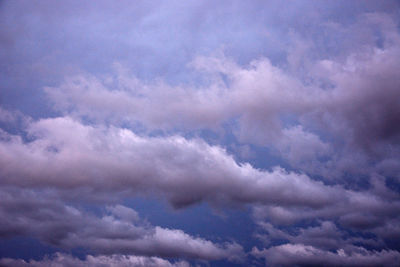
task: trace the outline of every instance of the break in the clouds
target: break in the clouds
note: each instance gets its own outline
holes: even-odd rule
[[[400,260],[400,199],[399,195],[400,123],[400,7],[397,1],[298,1],[291,3],[252,1],[245,4],[238,1],[151,2],[99,1],[94,4],[80,1],[54,2],[0,1],[0,80],[0,266],[151,266],[232,265],[301,266],[305,265],[396,266]],[[32,254],[27,253],[25,239],[36,241],[41,247]],[[238,212],[246,225],[232,215],[232,211]],[[202,207],[199,212],[191,213],[197,207]]]

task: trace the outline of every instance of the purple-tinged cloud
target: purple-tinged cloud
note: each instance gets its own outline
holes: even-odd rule
[[[349,252],[342,249],[332,252],[328,250],[323,250],[310,246],[299,244],[285,244],[278,246],[261,250],[253,247],[252,255],[259,258],[265,258],[267,266],[291,266],[295,265],[300,266],[367,266],[397,266],[400,259],[400,252],[392,250],[370,251],[363,248],[353,248],[353,251]]]
[[[400,155],[398,122],[400,107],[397,100],[400,96],[397,71],[400,67],[397,59],[400,55],[400,37],[393,17],[380,13],[373,13],[360,16],[350,29],[335,29],[338,33],[342,30],[349,34],[371,26],[376,32],[368,29],[365,33],[365,44],[362,49],[350,50],[344,56],[315,58],[303,67],[301,73],[294,73],[287,67],[276,66],[267,58],[257,58],[244,67],[223,55],[195,57],[190,65],[207,82],[196,85],[188,84],[172,85],[161,79],[154,81],[142,81],[119,64],[115,64],[115,75],[94,76],[85,73],[67,78],[60,86],[44,88],[46,93],[54,103],[54,108],[69,116],[120,125],[141,126],[148,131],[155,130],[171,131],[175,129],[190,131],[205,129],[221,132],[224,124],[234,122],[233,132],[241,143],[259,145],[271,148],[295,168],[330,179],[340,178],[345,172],[363,176],[371,171],[390,172],[393,168],[383,163],[394,159]],[[382,44],[378,46],[372,40],[378,31]],[[303,51],[305,58],[312,52],[312,47]],[[363,165],[363,168],[356,168],[352,165]],[[380,166],[375,168],[371,161]],[[333,25],[324,26],[330,29]]]
[[[217,244],[207,240],[189,235],[180,230],[164,228],[157,226],[153,226],[140,219],[135,211],[127,207],[119,205],[107,207],[107,213],[100,217],[94,215],[65,204],[52,196],[44,192],[38,193],[31,191],[8,188],[8,192],[2,189],[0,213],[2,218],[0,232],[0,236],[4,238],[15,237],[21,235],[34,237],[48,244],[65,249],[84,248],[96,254],[113,254],[134,255],[155,256],[167,258],[181,258],[211,260],[225,259],[235,261],[242,261],[244,256],[243,248],[236,243]]]
[[[16,0],[0,2],[0,201],[0,242],[1,265],[160,265],[171,266],[216,260],[237,261],[245,255],[239,241],[249,249],[256,246],[243,264],[292,265],[389,265],[399,263],[400,216],[399,180],[400,174],[400,89],[399,77],[400,61],[399,2],[389,0],[375,1],[296,1],[289,5],[276,0],[247,2],[233,1],[135,1],[96,1],[96,5],[80,1],[34,3]],[[175,211],[160,217],[152,215],[152,225],[141,219],[138,213],[125,205],[134,197],[146,195],[157,201],[164,199],[186,216],[186,206],[206,202],[220,214],[227,208],[250,207],[256,227],[226,217],[223,231],[216,226],[212,241],[197,236],[195,232],[209,232],[215,224],[202,225],[198,222],[178,222]],[[8,253],[8,237],[32,237],[63,251],[83,247],[90,255],[78,259],[75,254],[58,254],[39,260],[13,260]],[[145,217],[157,211],[150,207]],[[189,234],[174,228],[191,229]]]
[[[325,185],[321,182],[314,181],[305,175],[289,172],[279,168],[269,171],[258,170],[247,164],[239,164],[223,149],[217,146],[211,146],[200,140],[188,140],[179,136],[163,137],[141,137],[126,129],[110,127],[84,125],[67,117],[44,119],[30,124],[26,133],[32,141],[23,141],[21,137],[10,135],[0,143],[0,152],[4,155],[0,160],[2,180],[0,182],[4,185],[13,185],[23,187],[69,189],[88,187],[98,193],[105,192],[124,192],[129,195],[141,192],[157,192],[167,198],[174,206],[181,207],[203,201],[218,205],[229,205],[253,203],[278,204],[286,206],[304,206],[315,208],[333,204],[341,199],[346,199],[346,191]]]
[[[392,224],[400,210],[400,202],[397,195],[385,186],[382,177],[376,176],[373,180],[375,185],[371,190],[357,191],[348,190],[338,185],[334,186],[313,180],[303,174],[288,172],[281,168],[276,168],[271,171],[254,169],[250,164],[239,164],[223,149],[196,139],[189,140],[178,136],[162,137],[141,137],[126,129],[111,127],[85,125],[80,122],[67,117],[62,117],[31,122],[26,134],[31,139],[25,142],[20,136],[8,135],[0,144],[0,150],[5,157],[1,157],[2,185],[22,188],[55,189],[60,198],[68,199],[68,192],[75,191],[88,190],[98,199],[112,199],[147,194],[156,194],[166,198],[173,206],[182,208],[188,205],[203,202],[207,202],[217,207],[221,207],[253,204],[255,220],[260,224],[267,220],[277,225],[281,224],[286,225],[303,221],[318,220],[333,220],[343,227],[376,234],[382,241],[386,237],[380,235],[388,224]],[[104,252],[108,251],[108,247],[97,239],[79,239],[67,241],[74,244],[79,241],[83,247],[91,247],[85,243],[96,244],[97,249]],[[185,237],[177,232],[166,232],[160,229],[153,238],[162,243],[176,235],[184,241]],[[119,250],[129,250],[130,246],[122,242]],[[146,239],[140,239],[141,247],[146,248]],[[91,197],[75,195],[75,198],[83,200]],[[178,252],[171,248],[171,252],[165,252],[165,256]],[[147,249],[154,249],[151,242]],[[123,209],[119,207],[118,212],[123,213]]]
[[[0,259],[1,266],[11,267],[46,267],[67,266],[82,267],[86,266],[99,267],[111,266],[132,267],[188,267],[191,265],[185,261],[170,262],[161,258],[154,257],[134,256],[121,255],[99,256],[93,256],[89,255],[83,260],[67,254],[60,253],[56,253],[51,257],[47,257],[39,261],[33,260],[27,261],[8,258],[4,258]]]

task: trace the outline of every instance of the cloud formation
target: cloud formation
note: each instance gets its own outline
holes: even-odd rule
[[[316,266],[320,265],[329,266],[335,266],[339,265],[352,266],[378,266],[382,265],[387,266],[396,266],[400,258],[400,253],[397,251],[388,250],[376,251],[371,251],[361,248],[355,248],[353,252],[347,253],[342,249],[335,252],[324,251],[313,247],[299,244],[286,244],[267,249],[261,251],[257,249],[252,250],[252,254],[257,257],[265,257],[268,263],[274,266],[291,266],[295,265]]]
[[[110,206],[106,208],[107,213],[100,217],[94,215],[65,204],[51,194],[47,195],[46,192],[38,192],[8,188],[7,192],[3,189],[1,196],[2,204],[0,208],[0,213],[2,217],[0,236],[9,238],[21,235],[34,237],[48,244],[65,249],[84,248],[93,253],[109,255],[115,254],[153,256],[158,256],[168,258],[180,258],[210,260],[225,259],[236,261],[242,260],[244,256],[242,247],[235,243],[216,244],[207,240],[189,235],[180,230],[163,228],[158,226],[153,226],[140,219],[136,211],[125,206],[120,205]]]
[[[313,60],[303,67],[301,73],[293,73],[289,67],[281,68],[273,65],[268,58],[260,58],[252,61],[246,66],[241,66],[223,55],[195,58],[190,66],[204,75],[207,82],[202,85],[170,85],[160,80],[151,83],[142,81],[117,64],[114,76],[97,77],[83,74],[69,78],[58,87],[49,87],[44,90],[54,102],[56,109],[78,118],[87,117],[97,121],[121,125],[129,123],[132,127],[139,124],[150,130],[164,130],[179,129],[188,130],[211,129],[218,131],[225,122],[234,121],[238,124],[232,131],[241,142],[265,146],[276,149],[282,157],[295,167],[314,174],[337,178],[344,173],[364,174],[360,168],[352,168],[352,164],[361,164],[368,168],[374,167],[368,163],[374,161],[383,172],[398,172],[384,164],[400,155],[398,144],[400,108],[396,99],[400,98],[397,70],[400,66],[396,59],[400,54],[400,37],[394,19],[384,14],[367,14],[359,17],[346,35],[368,27],[372,30],[365,32],[363,49],[351,51],[344,57],[329,57]],[[377,46],[373,39],[376,34],[372,29],[379,33],[381,45]],[[307,147],[318,151],[304,154]],[[330,149],[332,145],[336,146],[336,150]],[[312,53],[307,49],[302,53]]]
[[[313,265],[391,266],[399,262],[400,215],[400,126],[400,39],[399,22],[400,6],[398,1],[297,1],[288,5],[282,2],[200,1],[109,2],[100,0],[95,5],[79,1],[28,3],[21,1],[0,1],[0,81],[0,241],[11,244],[16,237],[29,237],[54,248],[57,252],[51,256],[39,255],[34,259],[23,258],[22,253],[13,258],[0,245],[0,265],[25,266],[102,266],[106,265],[153,266],[189,266],[193,264],[251,264],[272,266]],[[216,213],[224,223],[219,229],[211,217],[208,225],[200,225],[204,216],[208,216],[204,210]],[[177,210],[158,210],[147,203],[150,199],[156,202],[165,201]],[[228,216],[230,210],[240,210],[248,220],[244,226],[240,219]],[[205,208],[194,215],[188,211],[195,205]],[[147,196],[145,201],[132,203],[132,198]],[[78,258],[74,250],[85,249],[85,255]]]
[[[0,145],[0,150],[4,156],[0,162],[3,185],[11,185],[23,187],[52,187],[64,189],[78,188],[87,186],[95,191],[138,193],[143,191],[158,192],[166,196],[174,206],[180,207],[202,201],[208,201],[213,204],[279,203],[286,206],[297,206],[320,207],[337,201],[346,195],[345,191],[328,186],[324,186],[323,182],[314,181],[305,175],[289,172],[279,168],[269,171],[258,170],[247,164],[240,165],[223,149],[217,146],[211,146],[200,140],[188,140],[179,136],[163,137],[140,137],[128,129],[88,126],[67,117],[40,120],[29,125],[26,135],[30,137],[30,141],[24,141],[22,136],[6,135]]]
[[[57,194],[67,200],[69,192],[87,189],[103,202],[118,193],[120,198],[144,194],[157,194],[167,198],[172,205],[180,208],[200,202],[208,202],[218,208],[254,204],[254,219],[267,233],[258,235],[261,239],[286,240],[294,244],[308,244],[315,247],[322,243],[336,242],[335,249],[364,244],[380,248],[391,241],[385,234],[390,229],[395,236],[399,232],[395,227],[400,209],[400,202],[396,193],[387,187],[380,176],[373,178],[373,186],[370,190],[358,191],[348,190],[338,185],[329,185],[314,180],[303,174],[288,172],[280,168],[267,171],[255,169],[249,164],[239,164],[222,148],[210,145],[198,139],[189,140],[179,136],[161,137],[141,137],[126,129],[101,126],[89,126],[68,117],[31,121],[26,130],[27,141],[21,136],[4,133],[0,148],[4,156],[1,161],[3,180],[2,185],[20,190],[53,188],[57,190]],[[178,230],[172,230],[155,227],[151,231],[126,224],[126,220],[137,221],[137,213],[120,205],[109,209],[110,215],[100,219],[84,215],[72,207],[61,207],[25,208],[36,212],[22,214],[27,224],[17,225],[11,211],[16,211],[15,216],[19,215],[24,205],[16,207],[5,207],[4,213],[11,220],[2,229],[13,236],[20,234],[33,235],[48,243],[68,248],[83,247],[105,254],[122,253],[152,256],[194,258],[211,260],[222,259],[240,260],[241,247],[236,244],[215,245],[209,241],[194,238]],[[263,222],[267,220],[276,225],[288,225],[301,222],[309,222],[316,219],[323,220],[321,238],[307,238],[313,230],[307,229],[294,236],[284,232],[278,234],[273,225]],[[336,231],[336,225],[359,232],[375,234],[374,242],[369,238],[349,239],[337,232],[338,241],[334,241],[329,230]],[[46,216],[52,219],[46,224],[37,210],[50,209]],[[34,228],[26,232],[21,229],[31,229],[26,225],[38,225],[31,217],[42,220],[38,229]],[[52,209],[65,210],[65,214],[59,217],[51,213]],[[90,197],[75,195],[79,199],[90,199]],[[72,217],[70,221],[65,221],[66,214]],[[46,236],[47,231],[54,228],[50,236]],[[320,249],[333,249],[326,245]],[[120,230],[108,232],[110,228]]]
[[[57,253],[51,258],[46,258],[40,261],[33,260],[27,261],[8,258],[4,258],[0,260],[0,265],[5,266],[25,267],[28,266],[39,267],[72,266],[81,267],[88,266],[101,267],[105,266],[140,267],[186,267],[190,266],[188,262],[180,261],[172,263],[166,260],[160,258],[154,257],[132,256],[121,255],[101,256],[93,256],[89,255],[83,260],[80,259],[67,254]]]

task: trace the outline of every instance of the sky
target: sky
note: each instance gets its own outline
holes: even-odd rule
[[[387,0],[377,1],[255,1],[140,1],[54,1],[2,0],[0,8],[0,266],[9,266],[400,266],[400,2]]]

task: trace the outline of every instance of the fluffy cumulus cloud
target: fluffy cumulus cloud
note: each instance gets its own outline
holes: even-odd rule
[[[299,1],[289,5],[276,1],[242,3],[238,1],[149,2],[139,1],[134,5],[128,1],[87,3],[78,1],[59,3],[47,1],[34,5],[26,1],[3,1],[0,5],[0,60],[0,201],[0,242],[0,265],[11,266],[189,266],[194,265],[339,266],[396,266],[400,260],[400,166],[400,72],[400,7],[397,1],[337,1],[330,3]],[[7,243],[22,247],[17,238],[31,238],[54,250],[53,255],[40,251],[34,256],[7,250]],[[245,226],[230,215],[233,209],[253,223]],[[205,208],[194,215],[190,211],[195,207]],[[208,225],[202,225],[206,216],[211,216]],[[161,208],[150,203],[168,203]],[[223,227],[217,227],[216,221],[222,221]]]

